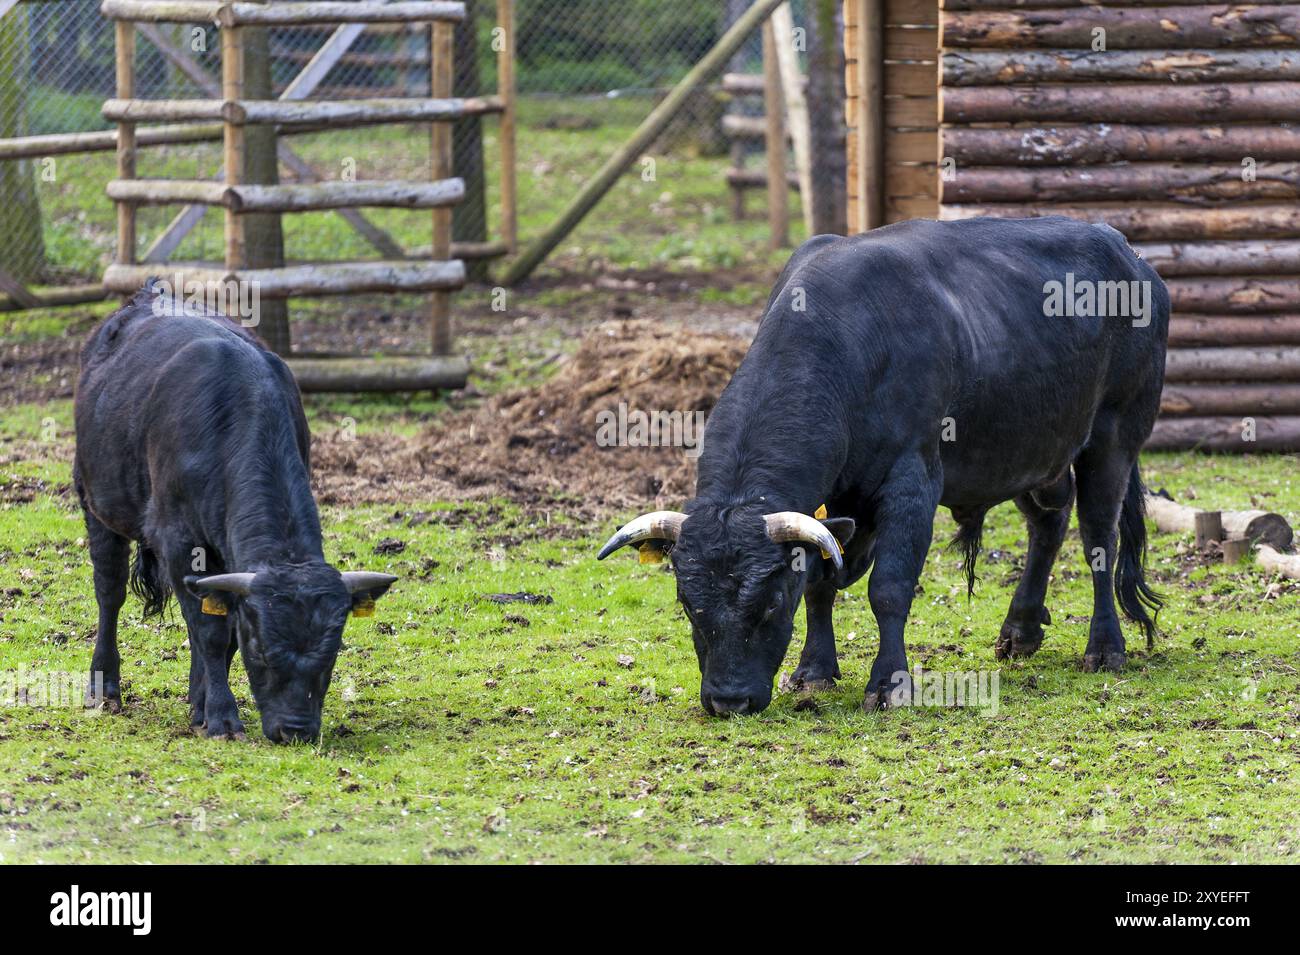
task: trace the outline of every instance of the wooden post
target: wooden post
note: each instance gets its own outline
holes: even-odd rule
[[[774,29],[776,58],[779,66],[789,129],[801,195],[801,206],[806,236],[811,236],[814,228],[812,194],[811,129],[803,83],[804,79],[799,67],[798,52],[795,48],[793,19],[789,3],[783,3],[773,11],[770,21]]]
[[[1221,549],[1224,564],[1234,564],[1241,563],[1251,553],[1252,541],[1247,538],[1237,538],[1222,541]]]
[[[227,103],[243,100],[243,27],[228,26],[221,29],[222,73],[222,97]],[[224,125],[224,157],[225,182],[228,187],[244,184],[245,147],[244,126],[228,121]],[[244,220],[231,208],[226,208],[224,217],[225,231],[225,269],[235,274],[246,266]]]
[[[881,0],[844,0],[846,82],[848,229],[850,234],[866,231],[884,224],[884,202],[883,17]]]
[[[431,26],[431,97],[436,98],[447,98],[451,96],[454,82],[454,25],[448,22],[436,21]],[[453,164],[452,145],[452,127],[448,122],[434,122],[431,127],[430,178],[435,181],[449,178]],[[431,295],[432,348],[434,355],[448,355],[452,344],[451,336],[450,291],[433,291]],[[432,260],[439,261],[451,258],[452,216],[451,208],[435,208],[432,214]]]
[[[128,21],[117,21],[114,26],[115,36],[116,96],[121,99],[134,99],[135,25]],[[116,263],[121,264],[134,264],[136,253],[136,208],[133,202],[123,201],[117,203],[117,242]],[[136,177],[136,141],[135,122],[120,121],[117,130],[117,178],[132,179]]]
[[[765,146],[767,166],[767,189],[769,232],[769,246],[775,250],[789,245],[789,218],[786,158],[786,134],[784,120],[784,102],[777,59],[775,27],[769,19],[763,26],[763,59],[765,130]],[[809,198],[806,194],[803,199],[806,205]],[[743,194],[743,190],[736,189],[737,194]]]
[[[1203,550],[1208,547],[1211,542],[1219,542],[1223,540],[1223,531],[1222,514],[1218,511],[1198,511],[1194,518],[1194,528],[1196,549]]]
[[[502,239],[511,254],[517,249],[517,236],[516,133],[515,26],[514,0],[498,0],[498,27],[501,31],[501,48],[498,52],[498,94],[503,105],[499,125],[499,135],[501,170],[500,194]]]

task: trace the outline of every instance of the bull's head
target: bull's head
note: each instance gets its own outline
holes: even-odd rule
[[[716,715],[762,711],[771,700],[773,682],[788,649],[793,630],[793,616],[808,583],[842,570],[841,544],[853,536],[854,522],[849,517],[823,521],[794,511],[769,513],[762,503],[723,508],[697,501],[688,513],[662,511],[641,515],[614,534],[597,555],[600,560],[624,546],[635,545],[646,555],[669,553],[677,581],[677,595],[690,622],[702,678],[700,699],[707,712]]]
[[[204,612],[228,613],[233,622],[234,630],[267,738],[276,742],[316,739],[319,735],[323,703],[341,643],[348,614],[369,615],[376,600],[398,579],[390,574],[367,572],[340,572],[320,560],[310,562],[269,567],[253,573],[244,572],[185,579],[192,594],[204,598]]]

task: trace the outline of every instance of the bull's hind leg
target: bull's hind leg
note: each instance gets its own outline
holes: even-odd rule
[[[1067,531],[1075,490],[1072,475],[1067,471],[1063,478],[1053,484],[1015,498],[1015,503],[1026,519],[1029,539],[1025,568],[1015,592],[995,646],[996,659],[1030,656],[1038,650],[1043,640],[1042,626],[1052,621],[1044,603],[1052,567]]]
[[[1114,577],[1117,555],[1118,524],[1122,505],[1135,458],[1122,453],[1111,437],[1103,432],[1101,436],[1095,433],[1091,442],[1074,464],[1078,491],[1078,517],[1085,558],[1091,569],[1094,588],[1094,607],[1082,668],[1090,672],[1102,669],[1120,671],[1126,663],[1126,648],[1114,598]]]
[[[792,677],[793,688],[814,690],[827,689],[834,685],[834,681],[840,677],[832,620],[832,610],[838,588],[833,581],[822,581],[810,586],[805,593],[805,600],[807,623],[807,636],[799,664]]]
[[[120,657],[117,645],[118,617],[126,596],[129,574],[130,541],[105,527],[88,509],[84,509],[87,537],[92,564],[95,594],[98,607],[98,628],[86,698],[86,706],[103,708],[111,712],[119,712],[121,708],[120,673]]]

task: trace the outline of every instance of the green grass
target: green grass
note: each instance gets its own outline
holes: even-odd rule
[[[688,142],[674,141],[669,148],[648,151],[654,169],[639,161],[553,254],[540,276],[562,269],[656,269],[680,271],[780,266],[785,254],[769,252],[762,197],[750,199],[751,217],[733,223],[724,176],[729,160],[725,155],[703,156]],[[524,99],[520,100],[517,171],[520,240],[525,244],[547,227],[608,156],[624,143],[652,105],[645,99]],[[112,152],[54,157],[53,181],[38,180],[49,263],[60,282],[96,280],[112,257],[115,209],[103,193],[116,168]],[[327,179],[351,172],[358,179],[422,179],[428,176],[428,127],[378,126],[285,139]],[[375,259],[379,254],[333,212],[284,216],[286,256],[299,260]],[[142,149],[137,174],[142,178],[206,178],[216,175],[221,163],[219,142]],[[428,213],[376,208],[365,213],[413,255],[432,245]],[[212,210],[172,257],[178,261],[220,260],[223,246],[221,216]],[[490,231],[499,223],[498,193],[499,143],[495,121],[484,124],[485,163],[488,170]],[[141,251],[171,222],[177,207],[143,207],[138,210]],[[552,128],[557,117],[595,120],[593,129]],[[797,196],[792,196],[792,237],[797,243],[802,232]]]
[[[916,709],[868,715],[857,708],[875,644],[864,586],[845,593],[836,613],[844,681],[814,711],[781,694],[764,714],[722,722],[703,716],[697,700],[699,677],[670,573],[626,559],[596,564],[593,552],[618,517],[592,527],[556,513],[535,516],[504,502],[468,505],[414,500],[405,505],[323,509],[327,556],[341,566],[391,571],[402,578],[371,619],[350,622],[318,746],[279,747],[262,740],[243,669],[234,664],[234,690],[253,737],[245,744],[213,742],[187,734],[185,633],[178,622],[141,624],[138,603],[128,600],[121,637],[127,711],[115,718],[69,706],[0,707],[0,856],[5,861],[730,861],[1290,861],[1297,855],[1300,587],[1272,582],[1252,568],[1198,567],[1174,536],[1153,538],[1152,572],[1170,598],[1157,648],[1148,653],[1130,626],[1130,668],[1119,677],[1079,671],[1092,597],[1077,533],[1070,534],[1049,593],[1054,623],[1038,656],[1001,667],[997,716],[970,709]],[[19,463],[0,463],[0,584],[0,673],[87,670],[96,613],[80,517],[68,493],[69,418],[67,402],[6,410],[0,420],[0,459],[21,448]],[[1013,507],[990,513],[978,595],[967,602],[957,554],[933,549],[909,627],[910,662],[938,671],[993,670],[992,646],[1022,559],[1024,530]],[[1145,469],[1152,485],[1223,507],[1258,504],[1300,517],[1295,458],[1151,455]],[[346,409],[366,428],[385,422],[374,404],[313,404],[317,424]],[[483,594],[523,590],[551,596],[553,603],[496,605]],[[381,537],[404,541],[400,555],[372,554]],[[803,630],[801,614],[785,670],[793,669]],[[955,529],[944,512],[935,539]],[[19,487],[34,487],[30,501],[13,501]]]

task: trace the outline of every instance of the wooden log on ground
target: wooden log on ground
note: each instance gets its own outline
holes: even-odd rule
[[[21,311],[30,308],[44,308],[83,304],[101,301],[108,297],[108,293],[101,283],[43,288],[34,290],[28,289],[30,300],[25,295],[20,301],[11,294],[0,294],[0,312]]]
[[[1005,84],[1103,82],[1154,80],[1181,82],[1211,82],[1300,80],[1300,50],[1237,49],[1073,50],[1002,49],[995,51],[967,50],[946,51],[941,58],[943,84],[950,87]]]
[[[1300,118],[1295,82],[1224,83],[1176,85],[1149,83],[1090,85],[969,87],[940,88],[940,115],[944,123],[1015,122],[1031,117],[1037,122],[1056,121],[1132,123],[1182,123],[1254,121],[1292,122]]]
[[[1014,218],[1062,215],[1086,221],[1106,223],[1125,234],[1130,241],[1276,238],[1300,238],[1300,207],[1296,204],[1242,204],[1220,208],[1204,208],[1170,204],[1113,203],[1086,204],[1021,203],[1017,204],[942,204],[939,211],[939,219],[952,220],[987,215]]]
[[[1300,347],[1288,346],[1255,346],[1249,347],[1180,348],[1167,351],[1165,379],[1172,382],[1207,381],[1275,381],[1300,382]]]
[[[1300,45],[1300,6],[1195,6],[1115,7],[1083,5],[1073,8],[1008,11],[946,11],[941,19],[942,47],[1003,48],[1091,48],[1097,28],[1105,31],[1107,50],[1177,47],[1275,47]]]
[[[1283,554],[1273,547],[1266,543],[1260,543],[1256,549],[1256,563],[1262,570],[1290,578],[1300,580],[1300,555]]]
[[[1170,347],[1260,345],[1300,345],[1300,314],[1287,314],[1250,316],[1230,315],[1191,315],[1173,314],[1170,323],[1168,340]]]
[[[1222,531],[1230,538],[1244,538],[1254,541],[1262,541],[1281,550],[1289,549],[1293,538],[1292,529],[1286,519],[1279,514],[1257,510],[1234,511],[1226,510],[1220,512]],[[1205,512],[1178,503],[1160,495],[1147,493],[1144,500],[1146,513],[1156,525],[1158,530],[1168,533],[1195,533],[1197,516]]]
[[[1133,249],[1164,277],[1222,275],[1232,276],[1259,275],[1300,274],[1300,240],[1248,240],[1233,242],[1136,243]]]
[[[1004,128],[946,128],[941,131],[944,156],[954,159],[959,167],[982,165],[1079,165],[1127,161],[1170,161],[1175,160],[1240,162],[1247,155],[1259,161],[1300,161],[1300,126],[1266,125],[1210,125],[1180,126],[1101,124]]]
[[[242,283],[266,298],[304,297],[381,292],[406,292],[448,290],[463,287],[465,280],[465,266],[460,260],[426,261],[387,261],[356,263],[332,262],[292,265],[277,269],[251,269],[235,272],[219,267],[181,263],[158,263],[128,266],[112,265],[105,271],[104,284],[110,291],[129,293],[136,291],[151,277],[160,277],[180,289],[195,285],[224,288]]]
[[[287,362],[302,392],[389,392],[463,388],[468,380],[468,363],[463,355],[432,355],[428,356],[392,356],[361,358],[348,356],[326,357],[290,357]]]
[[[1207,312],[1220,311],[1238,314],[1277,312],[1293,312],[1300,309],[1300,277],[1180,277],[1166,279],[1173,309],[1180,312]]]
[[[1184,450],[1195,449],[1228,453],[1263,453],[1300,451],[1300,417],[1286,416],[1247,416],[1232,417],[1186,417],[1164,418],[1157,420],[1151,436],[1144,447],[1149,450]]]
[[[1161,397],[1160,414],[1165,416],[1220,417],[1237,415],[1294,416],[1300,415],[1300,383],[1280,382],[1264,384],[1240,383],[1224,384],[1188,383],[1166,383]]]
[[[1132,163],[1083,167],[1044,167],[992,166],[965,168],[958,166],[954,178],[941,184],[944,202],[1095,201],[1130,199],[1212,202],[1227,200],[1286,200],[1300,198],[1300,162],[1258,162],[1251,168],[1252,176],[1246,181],[1240,161],[1233,163]]]
[[[333,23],[399,23],[463,20],[465,15],[463,3],[440,0],[406,0],[390,3],[358,1],[350,2],[314,2],[310,0],[288,3],[220,2],[216,0],[103,0],[99,11],[108,19],[143,22],[216,23],[223,28],[245,25],[272,25],[276,26]]]
[[[224,102],[215,99],[169,100],[112,99],[105,101],[101,111],[105,119],[112,121],[159,122],[219,120],[237,125],[275,123],[290,126],[312,125],[332,128],[402,122],[433,122],[502,111],[502,101],[496,96],[465,98],[385,98],[339,101],[230,100]]]

